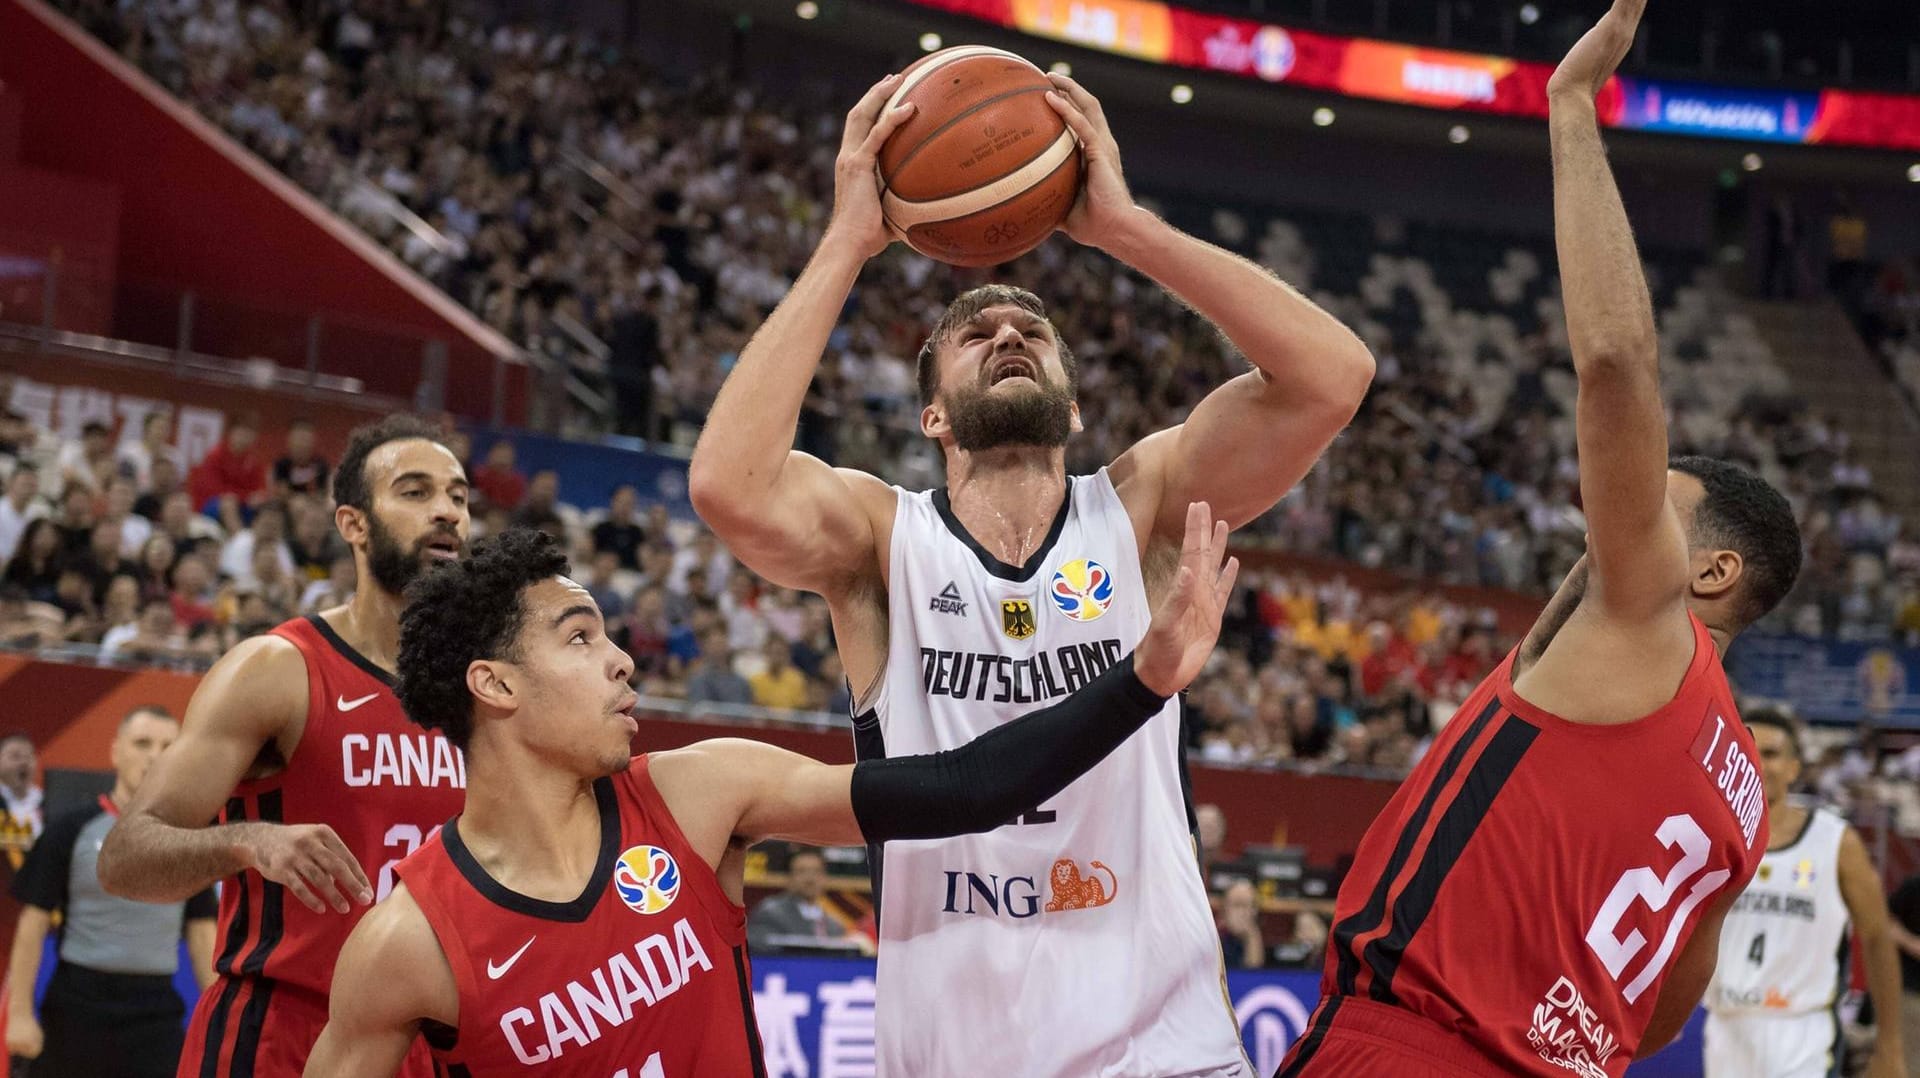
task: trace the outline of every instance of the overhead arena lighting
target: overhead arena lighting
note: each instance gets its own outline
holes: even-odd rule
[[[1189,84],[1176,84],[1171,88],[1170,95],[1173,102],[1177,104],[1186,104],[1192,101],[1195,92]]]
[[[1335,113],[1331,108],[1319,107],[1312,113],[1312,121],[1316,126],[1327,127],[1335,122]]]

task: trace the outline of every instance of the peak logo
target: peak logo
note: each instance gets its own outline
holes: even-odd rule
[[[620,855],[614,871],[613,884],[616,893],[630,909],[643,914],[656,914],[664,911],[672,905],[680,888],[682,877],[676,861],[666,850],[650,845],[640,845],[629,848]]]
[[[929,601],[929,609],[933,612],[958,615],[964,617],[966,613],[967,604],[962,598],[954,581],[949,581],[941,591]]]

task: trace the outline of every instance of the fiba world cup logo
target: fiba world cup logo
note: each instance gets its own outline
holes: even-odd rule
[[[1084,558],[1065,563],[1053,575],[1049,594],[1057,610],[1074,622],[1087,622],[1098,619],[1106,613],[1113,600],[1114,582],[1110,572],[1098,562]]]
[[[648,845],[630,847],[620,855],[613,875],[613,886],[624,903],[639,914],[655,914],[664,911],[673,903],[681,884],[680,870],[674,858],[664,849]]]

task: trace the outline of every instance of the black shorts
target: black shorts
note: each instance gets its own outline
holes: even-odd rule
[[[31,1078],[172,1078],[184,1039],[184,1005],[169,976],[106,973],[63,962],[57,964],[41,1006],[41,1022],[45,1035],[42,1055],[30,1064]]]

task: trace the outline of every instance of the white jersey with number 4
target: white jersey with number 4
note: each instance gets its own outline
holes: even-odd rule
[[[1847,825],[1841,817],[1825,808],[1811,808],[1800,836],[1789,845],[1767,851],[1749,887],[1738,898],[1723,923],[1718,966],[1705,1001],[1714,1014],[1765,1012],[1783,1016],[1828,1010],[1834,1006],[1841,990],[1849,917],[1838,882],[1839,850]]]
[[[1149,724],[1062,793],[988,833],[942,840],[889,842],[876,866],[880,933],[876,1021],[878,1078],[1020,1075],[1024,1078],[1167,1078],[1184,1075],[1249,1074],[1225,991],[1218,941],[1189,832],[1178,701],[1171,701]],[[855,724],[861,758],[925,753],[957,747],[1015,718],[1064,698],[1133,650],[1151,621],[1132,524],[1105,470],[1069,481],[1066,501],[1043,544],[1023,567],[1001,563],[971,538],[952,513],[945,491],[899,492],[890,556],[889,649],[885,673]]]

